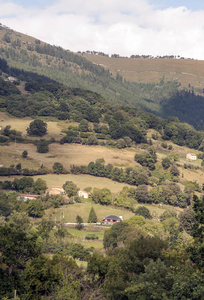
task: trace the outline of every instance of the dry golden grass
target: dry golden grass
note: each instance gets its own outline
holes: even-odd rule
[[[114,58],[104,57],[99,55],[95,55],[83,54],[87,59],[108,69],[114,74],[118,73],[122,75],[126,80],[140,82],[157,82],[164,76],[166,80],[178,80],[183,87],[188,87],[188,85],[194,86],[194,90],[201,93],[204,85],[204,61],[197,60],[183,59],[145,59],[137,58],[139,59],[125,58]]]
[[[44,175],[34,176],[34,180],[41,178],[46,181],[48,188],[50,188],[53,186],[61,186],[67,181],[72,181],[82,190],[87,187],[91,187],[94,188],[94,187],[102,189],[102,188],[106,188],[110,189],[112,193],[116,193],[120,192],[123,188],[125,186],[129,186],[128,184],[120,183],[111,180],[106,178],[96,177],[89,175],[72,175],[74,174],[59,175],[47,174],[49,175]]]
[[[21,132],[23,136],[26,136],[27,135],[27,131],[26,130],[29,126],[29,125],[33,120],[33,119],[29,117],[21,118],[17,118],[9,115],[3,112],[0,112],[0,125],[3,129],[6,125],[10,125],[12,130],[13,129]],[[57,121],[48,121],[44,118],[40,118],[43,120],[47,123],[47,134],[41,138],[45,139],[49,139],[52,137],[53,137],[58,140],[62,138],[63,134],[62,135],[61,131],[66,126]],[[39,139],[39,137],[30,137],[28,138],[35,139]]]
[[[21,155],[24,150],[27,150],[30,157],[40,165],[42,164],[46,167],[50,169],[56,161],[62,163],[65,169],[69,170],[70,165],[87,165],[90,161],[94,161],[99,158],[104,158],[106,163],[111,163],[118,166],[131,166],[136,165],[134,161],[134,153],[136,152],[131,149],[118,149],[108,148],[100,146],[92,146],[73,144],[66,144],[62,145],[55,143],[49,145],[49,152],[44,154],[36,152],[36,147],[32,144],[20,144],[10,143],[10,146],[6,149],[11,149],[15,155]]]

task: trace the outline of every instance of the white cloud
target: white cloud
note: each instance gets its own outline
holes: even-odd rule
[[[170,8],[161,10],[157,9],[144,0],[83,0],[59,0],[44,9],[35,8],[29,9],[5,0],[0,0],[1,11],[0,12],[1,22],[15,30],[29,34],[44,41],[75,51],[92,50],[102,51],[106,53],[117,53],[121,55],[142,54],[162,55],[171,54],[201,59],[204,59],[204,11],[191,11],[184,7]]]

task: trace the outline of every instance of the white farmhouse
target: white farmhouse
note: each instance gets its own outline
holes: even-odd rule
[[[196,154],[192,153],[188,153],[186,156],[186,159],[189,160],[196,160],[197,158]]]

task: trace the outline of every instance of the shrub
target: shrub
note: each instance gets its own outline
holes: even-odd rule
[[[135,212],[136,215],[142,216],[146,219],[152,219],[152,217],[150,213],[149,209],[144,206],[141,206],[137,208]]]

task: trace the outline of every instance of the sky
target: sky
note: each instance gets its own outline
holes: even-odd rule
[[[120,56],[143,55],[178,55],[182,57],[198,59],[204,60],[204,1],[198,0],[106,0],[0,0],[0,23],[20,32],[25,33],[48,43],[68,49],[75,52],[88,50],[101,51],[107,54],[119,54]]]

